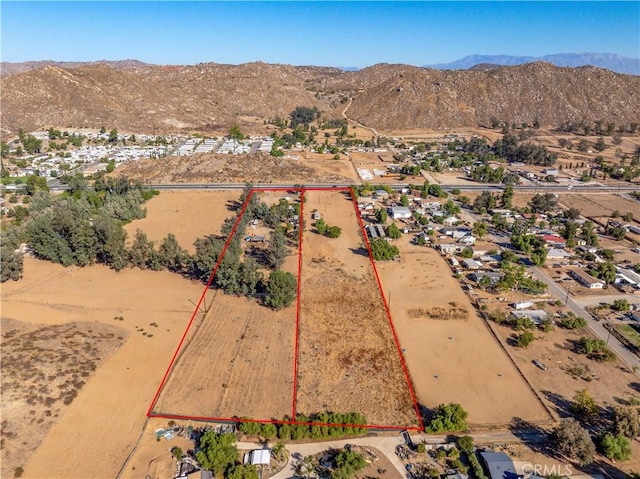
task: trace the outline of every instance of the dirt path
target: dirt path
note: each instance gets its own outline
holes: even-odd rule
[[[361,128],[371,131],[376,141],[378,140],[379,136],[377,130],[372,127],[366,126],[355,120],[347,116],[347,111],[352,104],[353,99],[354,98],[350,97],[348,103],[342,111],[341,114],[347,121],[352,123]]]

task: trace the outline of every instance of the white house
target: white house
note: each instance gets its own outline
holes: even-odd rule
[[[407,219],[412,217],[412,215],[411,210],[407,207],[392,207],[388,210],[394,220],[397,219]]]

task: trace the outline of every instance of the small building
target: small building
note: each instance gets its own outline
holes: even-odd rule
[[[555,168],[548,168],[542,170],[542,174],[548,176],[556,176],[559,174],[559,170]]]
[[[258,450],[253,450],[244,455],[244,464],[259,465],[270,465],[271,449],[260,449]]]
[[[533,305],[534,304],[530,301],[520,301],[515,303],[514,302],[513,307],[517,310],[521,310],[531,308]]]
[[[385,238],[386,234],[383,227],[379,224],[374,224],[376,225],[367,225],[365,228],[369,237],[372,239],[381,238]]]
[[[446,225],[453,225],[460,222],[460,219],[455,216],[451,215],[453,216],[449,216],[444,219],[443,222]]]
[[[379,199],[386,199],[390,197],[390,195],[387,191],[383,190],[377,190],[374,192],[374,196]]]
[[[480,454],[490,475],[490,479],[518,479],[518,475],[514,464],[511,458],[506,453],[502,452],[485,451],[480,453]]]
[[[542,310],[517,310],[511,312],[511,316],[515,319],[528,319],[537,325],[541,324],[548,316],[546,312]]]
[[[544,234],[543,239],[549,247],[556,248],[564,248],[566,244],[566,240],[564,238],[554,235],[545,235]]]
[[[563,259],[571,257],[571,254],[564,250],[565,249],[557,248],[550,248],[547,253],[547,258],[550,259]]]
[[[483,268],[483,264],[479,261],[469,258],[462,260],[463,267],[469,270],[478,270]]]
[[[394,220],[397,219],[407,219],[412,217],[412,215],[411,210],[407,207],[392,207],[388,210],[391,216]]]
[[[616,266],[616,278],[613,284],[627,284],[631,285],[635,289],[640,289],[640,275],[634,271],[630,269],[623,268]]]
[[[469,278],[477,283],[483,280],[485,277],[489,279],[490,284],[498,284],[504,277],[503,273],[497,272],[476,271],[470,274]]]
[[[461,238],[460,238],[458,242],[461,244],[469,246],[474,245],[476,241],[476,237],[475,237],[471,235],[467,235]]]
[[[455,253],[461,249],[459,245],[447,243],[443,243],[443,244],[438,245],[438,248],[442,253],[447,254],[451,254]]]
[[[589,246],[585,245],[579,245],[576,249],[576,251],[578,251],[582,253],[589,253],[594,254],[598,251],[598,247],[593,246]]]
[[[590,289],[600,289],[604,288],[605,283],[598,279],[579,269],[572,269],[567,272],[572,278],[582,285]]]

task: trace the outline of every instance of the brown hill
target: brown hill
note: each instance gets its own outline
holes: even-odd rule
[[[347,97],[354,98],[347,115],[366,125],[385,130],[422,127],[433,128],[486,125],[492,117],[511,122],[531,122],[537,117],[543,125],[556,125],[567,120],[600,120],[622,123],[637,122],[640,109],[640,77],[618,74],[594,67],[560,68],[544,63],[498,68],[487,71],[441,71],[404,65],[379,64],[356,72],[345,72],[335,68],[265,64],[260,62],[240,65],[203,64],[191,66],[158,66],[130,62],[116,67],[105,63],[87,64],[73,69],[49,65],[21,73],[2,75],[2,136],[14,134],[22,127],[27,131],[50,126],[116,127],[122,130],[146,132],[213,131],[225,130],[234,123],[255,125],[275,116],[284,117],[298,105],[316,106],[329,117],[338,117]]]

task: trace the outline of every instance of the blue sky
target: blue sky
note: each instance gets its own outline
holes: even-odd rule
[[[445,2],[205,2],[3,2],[0,7],[1,21],[2,60],[16,62],[34,60],[78,61],[132,59],[161,64],[192,64],[201,62],[240,63],[260,60],[271,63],[305,64],[362,67],[382,62],[420,65],[452,61],[471,54],[541,55],[570,52],[603,52],[640,57],[640,2]]]

